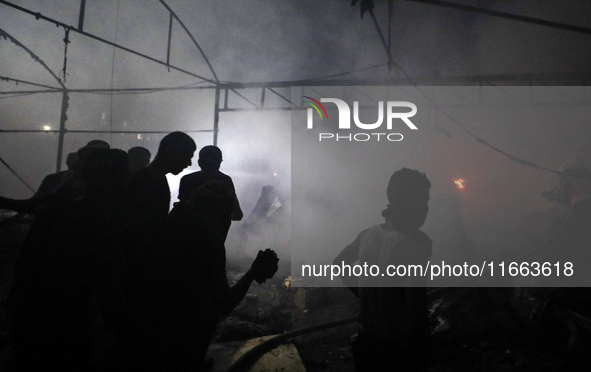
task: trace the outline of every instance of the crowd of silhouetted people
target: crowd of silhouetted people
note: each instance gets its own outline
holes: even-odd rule
[[[232,179],[218,170],[223,159],[221,150],[215,146],[205,146],[199,152],[200,171],[184,176],[180,182],[179,201],[169,213],[171,194],[166,177],[169,173],[177,175],[190,165],[197,146],[191,137],[181,132],[173,132],[163,137],[153,161],[147,148],[135,147],[126,152],[110,148],[106,141],[94,140],[67,157],[68,170],[46,176],[33,199],[15,200],[0,197],[0,208],[34,216],[34,222],[15,262],[12,285],[2,307],[9,313],[14,354],[10,369],[17,371],[202,371],[211,369],[204,357],[220,316],[231,312],[244,297],[253,281],[261,283],[273,276],[277,270],[278,256],[270,249],[259,251],[250,268],[232,288],[227,282],[225,241],[232,221],[241,220],[243,216]],[[423,278],[343,277],[343,281],[359,297],[361,329],[352,347],[357,371],[427,371],[429,367],[429,330],[425,282]],[[420,230],[427,216],[431,184],[424,173],[404,168],[392,174],[387,187],[388,207],[382,212],[385,222],[363,230],[336,258],[334,263],[404,263],[423,265],[431,255],[432,240]],[[572,161],[559,171],[559,191],[548,193],[572,207],[572,212],[561,228],[538,254],[549,262],[555,254],[566,252],[578,265],[577,278],[587,287],[590,276],[591,172],[579,161]],[[546,302],[577,309],[590,307],[588,287],[577,290],[563,290]],[[258,205],[271,206],[275,193],[268,187]],[[265,214],[269,210],[261,207],[252,214]]]
[[[277,255],[271,250],[261,251],[240,281],[230,288],[226,276],[225,239],[232,220],[241,220],[242,214],[231,178],[218,171],[223,155],[216,146],[206,146],[198,153],[201,170],[183,178],[179,203],[169,212],[171,197],[166,174],[178,174],[190,165],[197,146],[191,137],[181,132],[174,132],[163,137],[153,161],[149,150],[136,146],[127,152],[111,148],[105,141],[94,140],[67,157],[68,170],[46,176],[33,199],[24,200],[0,199],[0,208],[34,215],[34,222],[14,264],[14,278],[4,305],[10,315],[14,356],[10,367],[15,371],[145,371],[149,370],[170,371],[206,370],[205,355],[220,316],[229,312],[241,301],[253,281],[263,282],[277,271]]]

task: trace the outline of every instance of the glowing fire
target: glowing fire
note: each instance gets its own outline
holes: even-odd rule
[[[462,178],[456,178],[458,179],[454,179],[454,183],[455,183],[458,189],[464,189],[465,187],[465,180]]]

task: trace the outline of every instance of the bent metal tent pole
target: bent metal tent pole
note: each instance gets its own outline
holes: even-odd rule
[[[78,28],[63,23],[51,18],[4,0],[0,0],[0,4],[2,4],[17,10],[34,16],[37,20],[40,19],[52,23],[69,31],[73,31],[90,38],[157,63],[202,80],[214,84],[219,83],[217,76],[205,54],[198,44],[195,39],[181,21],[168,6],[164,1],[160,1],[167,9],[175,18],[187,33],[205,60],[214,75],[215,81],[175,66],[170,64],[168,60],[165,62],[107,40],[90,33],[84,32],[83,29],[84,16],[86,1],[82,0],[79,17]],[[62,97],[57,159],[56,170],[59,172],[61,168],[64,138],[66,131],[65,122],[67,118],[68,100],[69,102],[68,91],[61,80],[51,71],[49,72],[55,77],[62,88]],[[9,38],[18,45],[24,48],[24,46],[4,32],[0,36]],[[214,130],[214,138],[218,131]],[[33,56],[32,52],[25,48]]]
[[[0,3],[25,13],[32,15],[37,19],[41,19],[90,38],[114,47],[151,61],[175,70],[200,79],[209,83],[216,84],[216,81],[203,77],[199,75],[173,65],[170,65],[165,62],[139,52],[102,38],[90,33],[85,32],[77,28],[63,23],[43,15],[4,0],[0,0]]]
[[[64,138],[66,129],[65,128],[65,122],[67,119],[67,111],[69,98],[68,96],[67,89],[63,82],[49,67],[43,60],[24,45],[5,31],[0,28],[0,36],[11,41],[13,43],[27,52],[33,60],[41,65],[57,82],[61,86],[62,96],[60,119],[60,125],[56,166],[57,172],[61,171],[61,167],[63,148]]]
[[[184,24],[171,8],[166,4],[164,0],[159,0],[162,5],[168,10],[170,14],[179,24],[190,38],[194,44],[201,54],[203,58],[209,67],[214,77],[216,83],[219,83],[217,76],[209,60],[200,46]],[[168,27],[171,28],[172,26],[172,21]],[[170,40],[170,31],[169,33],[169,42]]]

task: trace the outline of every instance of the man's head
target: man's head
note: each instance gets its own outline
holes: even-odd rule
[[[110,144],[105,141],[99,139],[95,139],[90,141],[89,141],[86,146],[90,147],[99,148],[110,149]]]
[[[196,145],[193,139],[185,133],[176,131],[168,134],[161,140],[156,158],[166,165],[168,173],[176,175],[192,164],[191,160],[196,149]]]
[[[104,148],[86,145],[81,148],[76,152],[78,161],[74,163],[74,175],[79,178],[81,178],[83,173],[84,166],[87,158],[93,153],[98,150],[102,149],[109,150]]]
[[[429,192],[431,185],[425,174],[415,170],[411,170],[407,168],[403,168],[392,175],[387,186],[387,196],[390,204],[383,214],[386,219],[390,220],[395,228],[404,231],[410,231],[418,229],[424,224],[429,210],[428,203],[430,197]]]
[[[130,171],[133,173],[145,168],[149,165],[151,157],[151,153],[146,147],[137,146],[129,149],[127,153],[129,158],[129,163]]]
[[[223,159],[221,150],[217,146],[209,145],[202,148],[199,153],[199,158],[198,163],[202,170],[219,170],[221,163]]]
[[[127,188],[130,180],[130,174],[128,164],[128,156],[123,150],[98,148],[91,152],[86,156],[83,164],[82,177],[84,183],[85,197],[104,200],[111,200],[122,195]]]
[[[73,153],[69,153],[66,159],[66,165],[68,169],[68,171],[74,171],[75,167],[76,167],[79,160],[78,159],[78,153],[76,152],[71,152]]]

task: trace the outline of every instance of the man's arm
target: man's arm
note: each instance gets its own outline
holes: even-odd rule
[[[361,231],[353,242],[346,246],[336,257],[333,262],[334,265],[338,265],[340,266],[342,262],[349,265],[354,264],[359,258],[359,253],[361,240],[368,229]],[[358,281],[356,277],[342,276],[341,278],[350,290],[358,297]]]
[[[179,186],[178,200],[184,200],[189,198],[188,184],[188,180],[187,175],[186,175],[181,178]]]
[[[35,198],[26,199],[22,200],[18,200],[2,197],[0,195],[0,209],[5,209],[10,210],[21,213],[33,213],[37,212],[39,207],[49,203],[57,198],[53,196],[47,196]]]
[[[224,274],[223,280],[220,276],[219,288],[223,291],[218,298],[217,305],[218,311],[222,314],[226,314],[232,311],[240,303],[247,293],[250,286],[254,280],[254,274],[251,268],[234,286],[230,287],[228,285],[226,276]]]
[[[235,193],[233,195],[233,208],[231,216],[232,221],[240,221],[243,217],[243,213],[240,206],[238,199]]]
[[[260,251],[247,272],[235,285],[229,288],[226,277],[225,269],[217,270],[216,280],[219,291],[213,292],[222,294],[217,301],[218,309],[221,313],[227,313],[233,310],[241,301],[245,296],[250,286],[254,280],[261,283],[270,278],[274,275],[278,268],[277,263],[279,260],[276,255],[272,250],[268,249],[264,251]]]
[[[236,194],[235,187],[231,178],[230,176],[224,175],[224,177],[228,177],[226,179],[226,183],[228,187],[228,191],[232,193],[233,202],[233,206],[231,214],[231,220],[234,221],[238,221],[242,220],[243,216],[243,211],[242,211]]]

